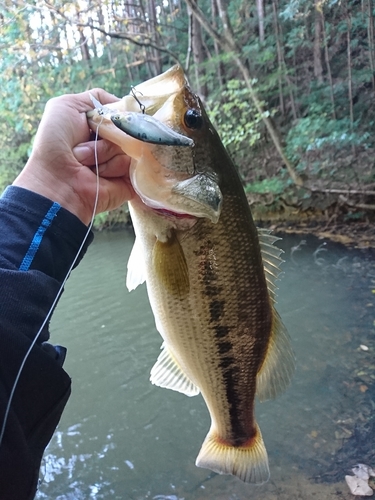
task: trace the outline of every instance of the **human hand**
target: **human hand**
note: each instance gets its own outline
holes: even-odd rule
[[[69,94],[54,98],[48,101],[36,135],[31,155],[25,167],[13,184],[31,190],[56,202],[76,215],[87,225],[92,218],[97,185],[95,167],[95,142],[90,140],[90,129],[87,122],[86,112],[93,108],[90,93],[104,105],[119,99],[99,88],[78,94]],[[105,140],[97,140],[97,153],[99,168],[99,198],[96,212],[98,213],[116,208],[133,197],[134,193],[129,177],[130,158],[117,145]]]

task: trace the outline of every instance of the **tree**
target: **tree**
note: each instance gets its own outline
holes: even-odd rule
[[[185,0],[194,15],[199,21],[204,29],[215,39],[220,46],[223,52],[230,52],[241,73],[249,91],[250,96],[257,111],[260,114],[265,125],[279,154],[285,165],[291,178],[296,185],[302,185],[302,180],[295,171],[294,167],[284,152],[279,135],[274,125],[268,112],[263,109],[262,103],[253,86],[251,77],[247,66],[243,61],[241,50],[236,44],[232,28],[230,22],[228,14],[224,5],[223,0],[217,0],[218,11],[221,21],[224,35],[220,35],[212,26],[198,6],[193,0]]]

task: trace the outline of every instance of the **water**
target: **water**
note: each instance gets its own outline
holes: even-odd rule
[[[337,451],[350,436],[356,423],[369,419],[368,408],[372,400],[375,372],[371,367],[374,363],[375,265],[369,252],[351,251],[336,245],[311,238],[298,250],[290,250],[301,242],[301,237],[286,237],[280,244],[285,251],[284,276],[280,282],[278,309],[291,335],[297,358],[297,370],[292,384],[286,393],[274,401],[256,405],[256,414],[269,454],[271,481],[263,486],[246,485],[231,476],[219,476],[207,470],[196,468],[194,462],[209,427],[209,416],[201,396],[192,398],[150,385],[149,372],[159,353],[161,339],[156,330],[144,286],[129,294],[125,286],[126,263],[133,243],[133,235],[127,232],[98,234],[86,257],[72,275],[51,322],[52,341],[69,347],[65,368],[73,380],[73,393],[57,430],[45,454],[37,499],[152,499],[157,500],[224,499],[228,500],[261,499],[351,499],[343,477],[355,462],[341,465],[342,473],[334,482],[317,482],[315,478],[332,469]]]

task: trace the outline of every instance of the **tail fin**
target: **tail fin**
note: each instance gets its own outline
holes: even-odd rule
[[[267,453],[259,427],[256,423],[256,436],[251,440],[251,444],[247,446],[235,447],[222,443],[212,430],[208,433],[196,460],[196,465],[199,467],[207,468],[221,474],[231,474],[236,476],[243,481],[247,483],[252,483],[261,484],[268,481],[270,475],[269,470]]]

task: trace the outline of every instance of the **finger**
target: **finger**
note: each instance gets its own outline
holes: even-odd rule
[[[107,179],[118,177],[129,176],[129,169],[131,158],[124,154],[120,154],[122,155],[117,155],[112,158],[108,161],[100,164],[99,167],[99,176],[105,178],[109,178]]]
[[[57,103],[65,105],[79,112],[84,114],[95,107],[91,99],[90,95],[94,96],[100,103],[104,105],[120,101],[120,99],[112,94],[109,93],[102,89],[98,88],[94,88],[94,89],[84,92],[76,94],[67,94],[57,97],[50,99],[47,103],[46,109],[55,106]]]
[[[88,91],[87,93],[92,95],[102,104],[108,104],[114,102],[120,101],[121,99],[115,96],[100,88],[95,88],[93,89]],[[90,101],[91,105],[92,103],[90,96],[89,95]]]
[[[118,177],[111,179],[100,179],[100,187],[98,211],[97,212],[112,210],[121,206],[124,202],[129,201],[136,195],[129,179],[125,177]]]
[[[123,150],[118,146],[108,141],[102,139],[97,141],[91,141],[79,144],[73,148],[73,154],[78,162],[86,166],[91,166],[96,164],[96,158],[99,164],[109,161],[112,158],[117,155],[124,155]]]

